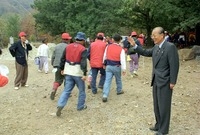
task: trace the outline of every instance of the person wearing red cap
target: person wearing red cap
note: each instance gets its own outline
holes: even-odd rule
[[[9,47],[9,50],[12,56],[15,57],[16,76],[15,78],[14,85],[15,86],[14,89],[18,90],[20,86],[22,87],[26,87],[28,86],[27,82],[28,76],[28,64],[27,62],[28,58],[28,54],[31,49],[32,51],[32,46],[26,41],[28,41],[26,37],[26,33],[24,32],[20,32],[19,35],[19,40],[13,44]]]
[[[129,70],[132,77],[135,75],[136,76],[138,75],[137,72],[139,64],[139,55],[132,49],[131,48],[130,44],[127,39],[124,41],[124,46],[126,46],[125,49],[126,47],[128,51],[127,52],[127,57],[130,56],[129,58],[131,58],[127,61],[129,61]],[[137,38],[137,34],[134,30],[131,34],[131,36],[135,41],[137,44],[141,46],[140,42]]]
[[[91,85],[92,93],[95,94],[97,93],[96,80],[99,70],[101,75],[100,80],[98,84],[98,88],[103,89],[103,87],[105,80],[105,69],[103,67],[103,57],[106,46],[106,43],[102,40],[104,40],[104,33],[98,33],[96,38],[95,42],[91,43],[91,44],[88,50],[88,58],[90,62],[90,65],[92,73],[92,78]]]
[[[139,34],[138,39],[141,45],[144,46],[144,40],[145,42],[144,38],[145,40],[144,34]]]
[[[63,81],[64,81],[64,77],[61,73],[60,64],[60,60],[63,53],[66,47],[70,42],[72,38],[69,34],[70,33],[64,33],[62,35],[61,34],[62,42],[56,45],[56,46],[53,52],[51,59],[51,65],[52,65],[54,69],[53,68],[53,72],[55,72],[55,82],[54,80],[52,91],[50,97],[51,100],[54,100],[55,96],[56,93],[59,86],[62,85]]]

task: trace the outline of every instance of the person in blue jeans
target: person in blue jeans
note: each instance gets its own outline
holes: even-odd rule
[[[89,60],[92,73],[92,77],[91,86],[92,92],[93,94],[97,94],[97,87],[96,85],[98,73],[99,71],[101,75],[100,78],[98,85],[98,88],[103,89],[103,87],[105,80],[105,69],[103,67],[103,57],[106,46],[106,43],[102,40],[104,40],[104,33],[100,32],[101,33],[98,33],[95,41],[91,43],[91,44],[88,50],[88,58]]]
[[[103,89],[103,96],[102,100],[103,102],[107,102],[107,100],[110,90],[110,88],[113,76],[115,76],[117,88],[116,91],[117,91],[117,95],[123,94],[124,92],[122,89],[122,87],[121,72],[124,76],[126,73],[126,68],[125,53],[124,49],[119,44],[122,38],[120,35],[116,34],[113,38],[114,42],[106,47],[104,54],[103,60],[106,67],[106,77]],[[116,51],[113,51],[114,50]]]
[[[75,42],[68,45],[63,53],[61,60],[60,66],[62,74],[66,75],[65,76],[65,86],[63,92],[62,92],[58,101],[58,103],[56,115],[59,116],[61,115],[61,112],[65,105],[66,105],[72,91],[75,86],[75,84],[78,88],[79,92],[78,96],[78,100],[77,109],[78,111],[86,109],[87,107],[85,104],[86,95],[85,90],[85,83],[87,72],[87,51],[85,47],[84,47],[86,39],[85,33],[81,32],[78,32],[75,38],[76,41]]]

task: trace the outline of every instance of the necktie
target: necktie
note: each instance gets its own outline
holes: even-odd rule
[[[160,52],[160,48],[159,45],[156,53],[156,56],[158,56]]]

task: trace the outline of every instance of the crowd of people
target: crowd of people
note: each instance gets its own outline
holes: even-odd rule
[[[165,38],[166,40],[175,44],[177,48],[184,48],[192,46],[196,44],[196,37],[194,32],[187,32],[189,33],[183,32],[178,32],[178,31],[172,34],[167,31],[163,32],[165,33]]]
[[[138,76],[138,73],[137,73],[140,55],[152,57],[153,68],[152,75],[152,81],[151,85],[153,88],[152,92],[153,94],[153,101],[155,117],[156,121],[155,126],[150,128],[150,130],[156,131],[155,135],[159,135],[168,134],[170,121],[172,92],[177,80],[179,65],[178,53],[176,46],[172,43],[168,42],[168,37],[166,37],[166,33],[162,27],[157,27],[153,29],[151,37],[155,45],[153,48],[147,49],[143,49],[144,41],[144,37],[142,34],[138,35],[135,31],[131,32],[130,37],[127,37],[122,43],[122,37],[118,34],[113,35],[112,38],[106,38],[103,32],[97,33],[96,38],[90,45],[88,49],[86,47],[86,34],[82,32],[78,32],[74,38],[74,43],[69,33],[62,33],[61,37],[62,41],[58,44],[56,46],[51,57],[51,64],[53,67],[53,71],[55,75],[55,78],[50,96],[50,100],[55,100],[56,93],[59,87],[64,83],[64,88],[58,100],[56,116],[61,116],[63,108],[66,106],[72,91],[76,85],[79,91],[78,97],[77,110],[79,111],[87,109],[86,101],[85,82],[87,79],[87,74],[90,78],[89,85],[93,94],[97,94],[98,89],[102,89],[102,102],[108,102],[108,99],[111,87],[113,77],[115,77],[116,86],[116,95],[124,94],[122,75],[126,75],[126,62],[128,59],[130,76]],[[14,83],[14,89],[17,90],[21,87],[28,87],[27,81],[28,75],[28,63],[27,65],[28,52],[33,49],[27,40],[25,32],[20,32],[19,37],[19,41],[15,42],[9,49],[12,56],[15,57],[16,77]],[[44,73],[48,73],[48,57],[49,57],[47,44],[48,40],[44,39],[42,44],[38,49],[38,56],[40,60],[38,71],[40,72],[44,69]],[[100,78],[97,86],[97,77],[100,73]],[[89,60],[89,66],[87,65]]]

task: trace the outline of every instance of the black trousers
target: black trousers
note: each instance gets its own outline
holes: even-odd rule
[[[168,134],[169,130],[170,120],[171,110],[171,106],[172,96],[173,90],[170,89],[170,85],[169,83],[162,87],[161,88],[157,87],[156,82],[154,82],[153,89],[153,98],[154,112],[156,121],[155,128],[157,128],[159,132],[163,133],[164,134]]]

